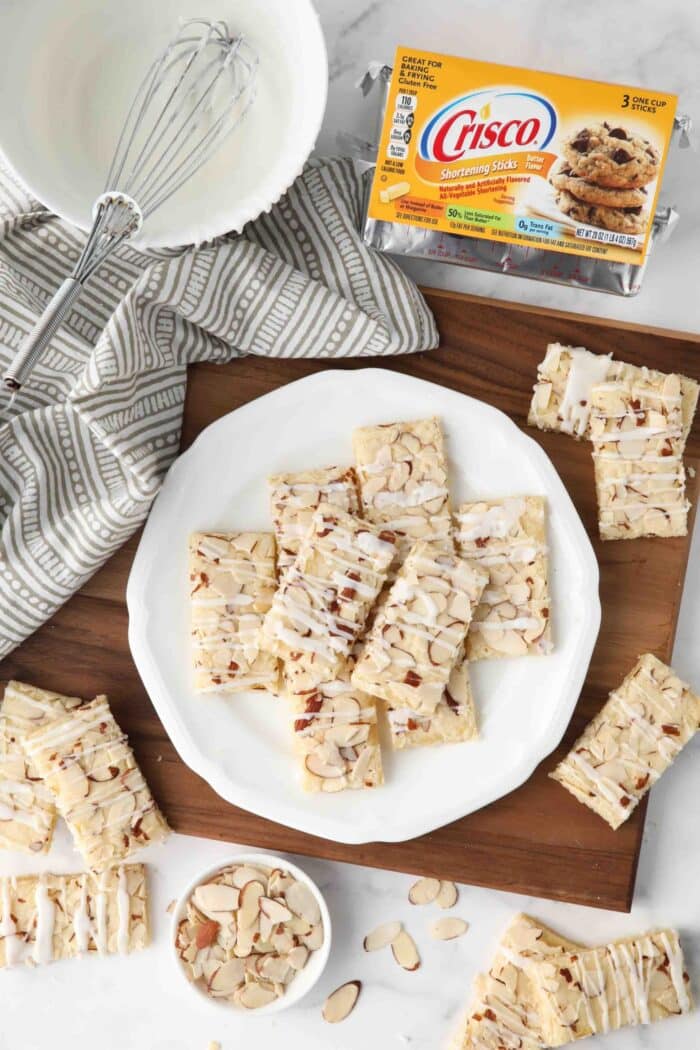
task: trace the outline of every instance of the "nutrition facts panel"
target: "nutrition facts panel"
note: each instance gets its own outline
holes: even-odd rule
[[[395,104],[386,152],[388,158],[396,160],[405,160],[409,153],[409,147],[412,137],[415,120],[415,112],[417,104],[417,94],[408,92],[401,92],[397,95]]]

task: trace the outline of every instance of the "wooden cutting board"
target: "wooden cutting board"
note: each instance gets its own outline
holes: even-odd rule
[[[643,650],[670,660],[689,547],[688,538],[601,543],[596,538],[596,511],[590,445],[559,435],[528,431],[552,457],[592,538],[601,567],[602,628],[582,694],[562,745],[521,788],[481,811],[416,840],[394,844],[343,845],[308,836],[261,819],[227,804],[182,763],[169,741],[140,682],[128,649],[125,586],[138,537],[129,542],[52,620],[0,664],[0,679],[14,677],[69,694],[109,693],[116,719],[128,733],[146,777],[175,830],[263,847],[426,875],[618,910],[630,910],[645,812],[645,805],[616,833],[546,776]],[[483,399],[524,425],[536,368],[550,340],[584,346],[634,363],[700,377],[698,339],[450,293],[428,291],[427,296],[436,316],[443,343],[437,351],[388,360],[334,362],[333,367],[354,368],[369,364],[408,373]],[[214,419],[277,387],[327,367],[329,362],[271,361],[252,357],[224,366],[199,365],[191,369],[182,440],[183,449]],[[687,463],[700,457],[700,426],[696,424],[689,441]],[[690,498],[697,503],[699,476],[689,480]],[[243,450],[232,450],[232,469]]]

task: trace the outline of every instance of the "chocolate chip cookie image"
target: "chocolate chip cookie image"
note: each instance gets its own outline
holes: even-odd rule
[[[552,169],[549,180],[556,190],[566,191],[581,202],[611,208],[643,207],[649,199],[647,191],[644,187],[634,188],[613,188],[602,186],[576,175],[565,160]]]
[[[556,202],[561,212],[577,222],[598,227],[619,233],[634,234],[641,233],[645,228],[647,217],[641,206],[609,207],[587,203],[578,199],[566,190],[557,190]]]
[[[660,159],[659,153],[649,141],[633,134],[621,126],[613,127],[606,122],[583,127],[563,143],[562,152],[573,174],[601,187],[631,189],[645,186],[658,175]]]

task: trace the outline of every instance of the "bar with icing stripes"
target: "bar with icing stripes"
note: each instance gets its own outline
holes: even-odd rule
[[[281,580],[263,624],[262,643],[267,650],[284,661],[286,684],[298,692],[341,673],[366,622],[370,611],[385,581],[389,567],[396,553],[395,535],[389,530],[379,528],[323,503],[313,515],[310,531],[302,542],[298,555]]]
[[[584,348],[552,343],[547,346],[545,357],[538,367],[527,423],[540,429],[559,431],[579,438],[590,437],[591,392],[596,385],[607,382],[625,382],[635,386],[663,384],[666,378],[664,373],[613,359],[611,354],[596,354]],[[681,411],[684,443],[690,430],[698,399],[699,387],[697,381],[680,375]]]
[[[270,504],[277,544],[278,569],[281,576],[292,563],[298,553],[303,539],[309,530],[314,512],[323,503],[337,507],[347,514],[359,515],[359,502],[357,477],[353,468],[331,467],[274,475],[269,478],[270,494]]]
[[[551,603],[548,586],[548,564],[544,497],[525,496],[464,503],[455,513],[455,541],[460,555],[478,565],[488,574],[489,580],[474,615],[467,638],[466,651],[470,660],[508,656],[543,655],[551,652]]]
[[[590,431],[593,451],[600,534],[603,540],[631,539],[643,536],[678,536],[687,534],[687,515],[689,507],[685,492],[685,471],[682,460],[684,444],[681,385],[681,376],[669,375],[659,381],[615,381],[595,386],[591,393]]]
[[[277,658],[261,649],[260,634],[263,619],[270,607],[277,584],[274,535],[264,532],[236,532],[228,533],[201,532],[191,535],[189,573],[194,686],[196,692],[226,694],[250,690],[278,690],[279,670]]]
[[[544,1046],[557,1047],[594,1035],[607,1033],[630,1025],[642,1025],[687,1013],[693,1009],[689,980],[678,935],[674,929],[656,931],[596,948],[568,951],[553,958],[534,960],[530,972],[536,995],[536,1005],[542,1021]]]
[[[432,715],[443,697],[453,669],[462,661],[466,634],[475,608],[488,578],[481,570],[434,543],[419,541],[412,549],[375,620],[352,675],[353,684],[367,693],[384,699],[394,708],[410,708],[426,715]]]
[[[383,775],[375,700],[350,685],[350,664],[336,679],[319,682],[314,686],[290,693],[296,750],[299,757],[303,787],[308,791],[337,792],[343,790],[377,787],[383,783]]]
[[[700,727],[700,698],[666,665],[652,654],[644,654],[576,742],[568,755],[550,775],[579,800],[601,816],[615,829],[627,820],[641,799],[670,765]]]
[[[76,697],[66,696],[17,681],[9,681],[5,689],[0,715],[0,848],[19,850],[41,854],[47,852],[51,844],[56,816],[56,808],[52,795],[38,774],[23,745],[27,735],[89,701]]]
[[[170,831],[154,800],[123,733],[113,717],[106,697],[100,696],[34,732],[26,738],[26,749],[38,772],[55,798],[57,809],[66,822],[88,868],[98,871],[124,859],[143,846],[164,839]]]
[[[87,953],[103,955],[115,953],[125,954],[146,947],[149,941],[149,926],[145,867],[140,864],[117,865],[98,874],[90,873],[64,875],[44,874],[0,878],[0,969],[23,965],[44,965],[56,960],[79,957]]]

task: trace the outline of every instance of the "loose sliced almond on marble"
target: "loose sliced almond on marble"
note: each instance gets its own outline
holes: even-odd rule
[[[435,901],[438,896],[441,886],[440,880],[433,878],[421,878],[411,886],[408,896],[410,903],[416,905],[426,905]]]
[[[371,952],[376,951],[391,945],[402,930],[402,924],[398,921],[390,921],[380,925],[370,932],[364,939],[363,945],[366,952]]]
[[[362,986],[360,980],[354,980],[342,985],[329,995],[324,1004],[322,1014],[325,1021],[332,1024],[341,1022],[347,1018],[356,1005]]]
[[[451,916],[440,919],[435,922],[431,928],[431,934],[434,939],[443,940],[451,940],[464,935],[467,931],[469,927],[468,923],[464,920],[460,918]]]
[[[313,925],[318,924],[321,919],[320,907],[315,896],[308,886],[299,881],[294,881],[285,891],[285,898],[287,906],[298,916]]]
[[[391,947],[396,962],[406,970],[412,972],[416,970],[420,967],[420,957],[415,943],[413,939],[407,931],[402,930],[392,942]]]
[[[175,908],[177,903],[177,899],[172,899],[167,906],[166,913],[171,914]]]
[[[457,903],[458,897],[458,892],[456,884],[451,881],[440,881],[440,889],[435,901],[441,909],[448,909],[452,907]]]

